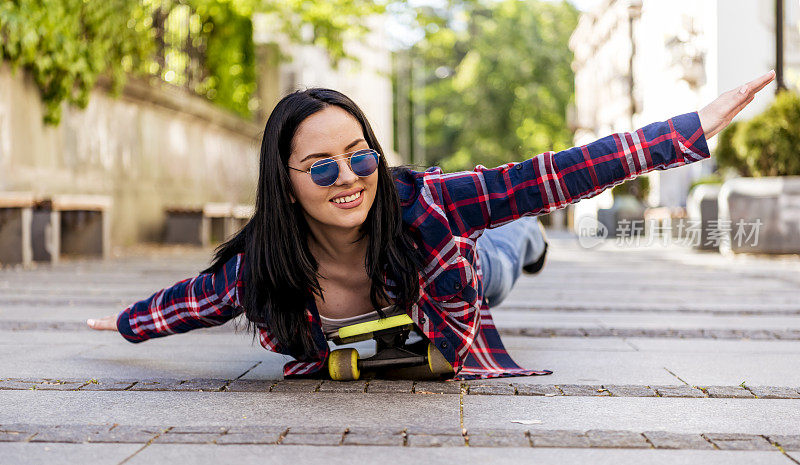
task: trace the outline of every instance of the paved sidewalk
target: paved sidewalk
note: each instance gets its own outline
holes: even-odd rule
[[[550,233],[551,246],[545,270],[535,277],[523,276],[509,298],[493,312],[511,355],[525,367],[554,370],[554,375],[454,383],[372,380],[349,382],[281,380],[281,367],[288,358],[268,352],[232,324],[130,345],[118,333],[90,331],[84,319],[120,312],[123,307],[204,269],[212,251],[186,248],[142,248],[118,252],[111,261],[73,260],[32,270],[0,269],[0,460],[3,464],[56,462],[106,464],[205,463],[342,463],[411,461],[477,463],[503,459],[505,463],[610,463],[799,464],[800,452],[800,257],[728,257],[691,251],[678,246],[620,247],[613,240],[586,250],[569,234]],[[360,352],[369,354],[370,342],[356,344]]]

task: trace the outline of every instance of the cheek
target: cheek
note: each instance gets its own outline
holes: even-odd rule
[[[321,189],[310,181],[300,179],[302,180],[293,180],[293,187],[295,198],[304,208],[312,207],[321,200],[325,200],[324,189]]]

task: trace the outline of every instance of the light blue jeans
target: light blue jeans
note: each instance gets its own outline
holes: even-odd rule
[[[483,276],[484,298],[490,307],[498,306],[510,292],[522,272],[522,267],[536,262],[545,251],[546,241],[537,217],[531,216],[525,216],[499,227],[485,230],[476,243]]]

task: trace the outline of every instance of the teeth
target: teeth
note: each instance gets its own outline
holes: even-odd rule
[[[359,198],[361,194],[361,191],[360,191],[352,195],[333,199],[332,198],[332,202],[339,203],[347,203]]]

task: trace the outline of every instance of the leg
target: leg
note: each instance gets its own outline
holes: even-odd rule
[[[526,216],[499,227],[485,230],[482,236],[478,238],[476,245],[483,275],[484,297],[491,307],[499,305],[506,297],[513,287],[524,267],[535,264],[544,258],[547,244],[542,227],[536,217]]]

